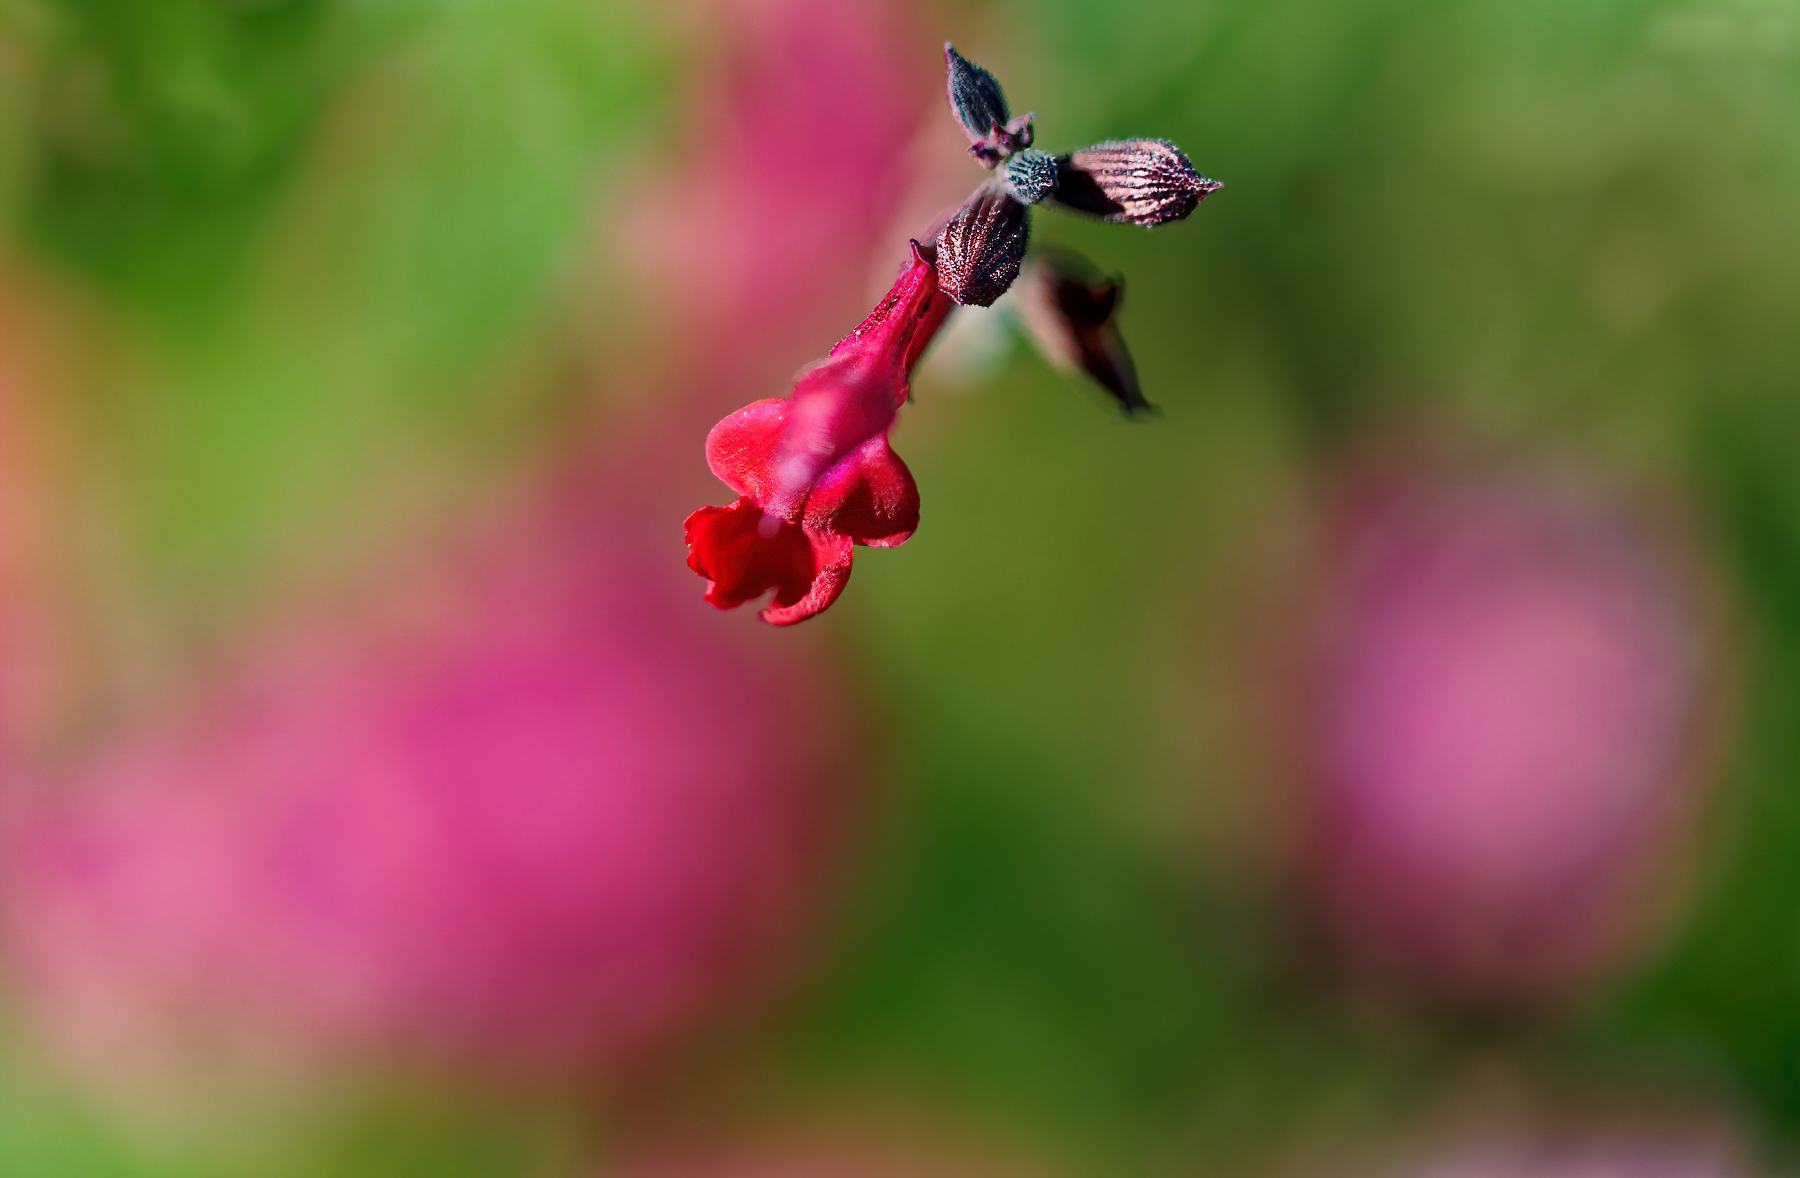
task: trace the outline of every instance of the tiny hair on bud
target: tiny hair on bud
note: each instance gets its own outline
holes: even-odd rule
[[[1028,245],[1029,223],[1027,207],[991,181],[980,188],[945,225],[936,241],[939,288],[958,304],[990,307],[1016,280]]]
[[[1001,178],[1008,192],[1023,204],[1035,204],[1049,196],[1056,187],[1059,173],[1059,164],[1056,158],[1044,152],[1035,150],[1023,150],[1010,157],[1001,168]]]
[[[1113,222],[1152,226],[1183,220],[1207,197],[1223,185],[1200,175],[1185,155],[1174,144],[1153,138],[1102,142],[1060,157],[1056,186],[1049,199],[1058,206]]]
[[[949,42],[945,42],[948,99],[954,116],[972,143],[978,143],[998,131],[1004,131],[1009,120],[1007,103],[999,83],[991,73],[962,57]]]

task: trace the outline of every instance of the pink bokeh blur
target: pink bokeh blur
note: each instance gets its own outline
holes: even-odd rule
[[[820,355],[859,320],[869,266],[898,267],[907,257],[905,236],[882,239],[911,184],[906,147],[939,98],[935,61],[919,55],[901,6],[882,2],[825,3],[820,0],[773,0],[709,8],[706,20],[725,53],[690,98],[692,111],[676,163],[635,180],[624,202],[616,241],[644,292],[673,313],[682,338],[673,358],[706,422],[754,396],[779,396],[795,369]]]
[[[1314,902],[1337,949],[1375,974],[1429,996],[1477,1003],[1557,1000],[1629,962],[1664,921],[1684,833],[1704,793],[1709,726],[1717,713],[1718,633],[1679,530],[1593,480],[1524,467],[1462,472],[1397,467],[1354,481],[1329,510],[1318,595],[1322,613],[1303,706]]]
[[[6,953],[40,1024],[65,1056],[106,1069],[172,1039],[239,1035],[313,1053],[400,1051],[561,1067],[608,1068],[639,1059],[793,974],[825,912],[868,771],[849,755],[859,727],[852,692],[817,642],[779,638],[708,609],[681,558],[681,522],[704,461],[692,422],[760,390],[740,384],[817,352],[819,325],[854,303],[900,193],[900,151],[933,94],[913,76],[888,6],[790,1],[706,9],[727,61],[703,75],[685,162],[625,198],[617,243],[650,270],[641,294],[670,335],[654,413],[589,437],[560,436],[522,477],[514,501],[370,572],[375,589],[351,604],[282,603],[187,694],[97,732],[50,768],[10,765],[4,844]]]
[[[110,739],[56,791],[18,809],[8,841],[10,924],[28,981],[60,1030],[100,1042],[145,1020],[247,1020],[322,1041],[482,1049],[505,1056],[608,1061],[632,1054],[766,972],[816,905],[821,872],[852,791],[844,758],[848,719],[827,671],[801,649],[778,650],[689,607],[649,551],[547,512],[508,520],[433,580],[407,586],[404,610],[274,630],[183,709]]]

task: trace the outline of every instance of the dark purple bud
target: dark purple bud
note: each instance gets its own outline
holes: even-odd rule
[[[1007,159],[1000,171],[1001,180],[1009,194],[1022,203],[1028,205],[1035,204],[1049,196],[1057,183],[1059,168],[1057,159],[1042,151],[1023,150]]]
[[[1122,294],[1122,283],[1101,275],[1083,256],[1060,250],[1034,254],[1025,264],[1018,283],[1017,299],[1026,333],[1051,364],[1063,373],[1086,372],[1117,401],[1127,416],[1154,409],[1141,392],[1134,364],[1115,321]]]
[[[978,144],[994,133],[1006,129],[1009,119],[1008,107],[1000,85],[991,73],[965,59],[947,42],[945,46],[948,97],[952,112],[972,143]]]
[[[992,182],[977,190],[945,225],[936,242],[939,288],[959,304],[988,307],[1009,288],[1018,275],[1028,242],[1029,223],[1026,206]]]
[[[1109,221],[1151,226],[1177,221],[1187,217],[1205,197],[1223,185],[1201,176],[1180,149],[1164,140],[1137,139],[1105,142],[1076,151],[1060,159],[1058,181],[1051,199],[1058,205]]]
[[[971,141],[969,152],[985,167],[992,168],[1033,143],[1032,114],[1009,118],[1008,107],[1000,86],[992,74],[964,58],[946,42],[947,90],[953,114]]]

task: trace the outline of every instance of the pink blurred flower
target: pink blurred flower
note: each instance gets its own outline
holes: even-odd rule
[[[1515,472],[1456,480],[1417,475],[1375,483],[1346,498],[1331,526],[1322,585],[1324,643],[1312,670],[1306,735],[1312,792],[1316,901],[1334,938],[1351,957],[1407,987],[1453,999],[1481,1002],[1556,998],[1618,966],[1646,942],[1670,876],[1672,843],[1696,804],[1716,660],[1693,574],[1670,541],[1621,504],[1584,486]]]
[[[709,5],[704,18],[727,52],[698,88],[680,166],[637,182],[620,224],[620,244],[649,291],[678,313],[680,331],[708,346],[684,351],[679,360],[707,371],[693,387],[731,405],[729,386],[760,378],[759,351],[770,351],[782,373],[807,354],[779,344],[804,323],[822,323],[860,292],[870,257],[904,190],[905,155],[894,147],[908,139],[931,103],[931,61],[910,52],[907,24],[897,5],[879,0],[762,0]]]
[[[179,713],[110,741],[61,791],[21,809],[10,834],[7,900],[13,946],[40,1003],[57,1025],[98,1048],[147,1020],[258,1028],[338,1046],[386,1045],[539,1062],[618,1062],[659,1043],[782,970],[811,912],[848,791],[837,775],[843,716],[821,721],[812,740],[793,740],[790,714],[836,714],[835,692],[815,661],[738,635],[711,613],[694,615],[654,549],[557,508],[519,513],[491,537],[415,584],[389,587],[390,613],[297,627],[267,639]]]

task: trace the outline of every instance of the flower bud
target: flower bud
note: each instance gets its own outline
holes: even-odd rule
[[[1123,284],[1100,274],[1086,259],[1069,251],[1059,250],[1032,254],[1023,267],[1018,288],[1019,311],[1027,334],[1053,367],[1067,374],[1084,371],[1113,397],[1128,415],[1153,408],[1141,392],[1132,359],[1115,322]]]
[[[996,185],[984,185],[965,203],[943,228],[936,242],[939,289],[962,305],[989,306],[1004,293],[1018,276],[1028,242],[1029,225],[1027,207]]]
[[[948,41],[945,45],[948,97],[952,112],[970,140],[977,143],[1006,127],[1010,117],[1008,107],[1001,86],[991,73],[963,58]]]
[[[1051,199],[1063,207],[1115,222],[1154,226],[1185,219],[1205,197],[1223,185],[1201,176],[1183,153],[1168,141],[1151,139],[1108,141],[1075,151],[1059,160],[1059,177]]]
[[[1036,114],[1029,113],[1012,118],[1002,129],[1002,138],[1008,146],[1008,151],[1021,151],[1032,146],[1035,135],[1033,124]]]
[[[985,167],[992,168],[1015,153],[1031,146],[1034,138],[1031,114],[1011,118],[1001,87],[992,74],[964,58],[946,42],[947,91],[953,114],[971,142],[969,151]]]
[[[1001,166],[1000,175],[1007,192],[1024,205],[1036,204],[1050,196],[1057,184],[1059,168],[1058,160],[1047,153],[1035,150],[1025,150],[1013,155]]]

